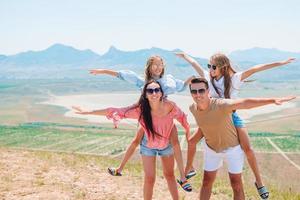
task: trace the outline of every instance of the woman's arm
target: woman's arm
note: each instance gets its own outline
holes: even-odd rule
[[[250,68],[242,73],[241,79],[242,81],[244,80],[255,73],[266,70],[270,69],[284,65],[288,64],[294,61],[296,59],[294,58],[290,58],[284,61],[275,62],[271,63],[257,65]]]
[[[191,64],[194,69],[196,70],[200,77],[204,77],[204,71],[202,66],[194,59],[183,52],[178,52],[180,53],[175,53],[175,55],[181,58],[182,58]]]
[[[118,76],[118,72],[113,70],[105,69],[91,69],[93,70],[89,70],[90,74],[96,75],[100,74],[104,74],[109,75],[116,77]]]
[[[107,109],[95,110],[92,111],[82,110],[81,107],[77,106],[72,106],[72,107],[75,111],[76,114],[87,115],[106,115],[107,113]]]
[[[188,141],[190,137],[190,126],[187,120],[187,116],[176,104],[171,102],[172,105],[173,103],[173,108],[171,112],[174,114],[174,118],[178,121],[185,130],[186,140]]]
[[[75,111],[76,114],[89,115],[102,115],[106,116],[109,120],[113,120],[113,122],[115,126],[116,129],[121,119],[125,118],[138,119],[140,114],[140,110],[137,106],[136,104],[126,107],[118,108],[112,108],[112,107],[104,109],[99,110],[87,111],[82,110],[80,107],[76,106],[72,106],[72,107],[76,112]]]

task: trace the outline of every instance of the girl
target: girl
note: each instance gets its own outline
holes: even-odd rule
[[[150,57],[147,61],[145,68],[145,79],[142,78],[135,73],[131,71],[127,70],[115,71],[107,69],[96,69],[90,70],[90,73],[95,75],[102,74],[110,75],[134,84],[136,87],[141,88],[143,87],[145,83],[151,79],[157,80],[160,84],[164,93],[163,99],[165,98],[170,94],[177,92],[183,91],[191,78],[187,79],[185,82],[181,80],[175,78],[171,75],[164,75],[165,65],[163,59],[159,56],[155,55]],[[174,152],[175,159],[180,173],[180,177],[179,184],[187,191],[191,191],[191,186],[187,187],[188,186],[184,170],[182,155],[180,145],[178,139],[178,135],[176,127],[174,125],[170,139]],[[142,127],[140,127],[136,135],[127,149],[123,159],[120,164],[117,168],[108,168],[109,173],[114,176],[121,176],[123,168],[129,159],[133,154],[135,150],[140,143],[144,134]],[[193,169],[188,175],[187,173],[187,179],[197,174]],[[186,135],[187,140],[190,135]]]
[[[203,77],[209,80],[210,96],[217,98],[236,98],[240,88],[243,83],[245,79],[257,72],[288,64],[295,60],[293,57],[285,61],[271,63],[267,64],[263,64],[252,67],[245,71],[240,72],[236,72],[232,67],[231,63],[228,57],[223,54],[219,53],[211,56],[208,66],[209,72],[205,70],[191,57],[184,53],[176,53],[177,56],[184,59],[191,64],[201,77]],[[263,186],[262,180],[260,175],[256,158],[253,150],[251,146],[247,131],[244,124],[243,120],[238,116],[236,112],[232,112],[232,116],[234,124],[237,130],[239,140],[242,148],[246,155],[249,164],[255,176],[255,185],[262,199],[268,199],[269,193],[264,185]]]
[[[84,111],[77,107],[73,107],[77,112],[75,113],[82,114],[105,115],[108,119],[119,118],[117,119],[128,118],[137,119],[145,134],[140,145],[140,153],[142,158],[144,173],[144,188],[143,186],[144,199],[152,199],[153,190],[155,179],[156,155],[160,155],[162,163],[164,177],[166,178],[169,190],[173,199],[179,199],[177,187],[174,174],[174,164],[173,149],[169,142],[170,137],[173,133],[172,130],[174,127],[174,118],[184,127],[187,135],[189,135],[189,125],[186,116],[176,105],[176,104],[163,98],[163,91],[158,81],[151,80],[146,83],[143,89],[138,103],[128,107],[122,108],[109,108],[101,110],[90,111]]]

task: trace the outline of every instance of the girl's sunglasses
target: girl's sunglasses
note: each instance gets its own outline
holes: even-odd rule
[[[215,65],[207,64],[208,69],[213,68],[211,69],[216,70],[217,68],[217,66]]]
[[[161,92],[161,88],[147,88],[146,91],[148,94],[153,94],[154,92],[157,93]]]

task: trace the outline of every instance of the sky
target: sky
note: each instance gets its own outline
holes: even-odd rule
[[[60,43],[72,46],[78,49],[90,49],[99,54],[104,54],[112,45],[119,49],[126,51],[132,51],[147,48],[156,47],[169,50],[180,49],[194,56],[207,57],[216,52],[230,53],[235,50],[241,50],[254,47],[273,48],[287,51],[300,52],[300,1],[296,0],[186,0],[78,0],[28,0],[24,1],[14,0],[0,0],[0,54],[11,55],[30,50],[42,50],[56,43]]]

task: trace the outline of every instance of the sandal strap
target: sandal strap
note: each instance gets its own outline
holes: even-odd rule
[[[184,181],[178,180],[177,181],[180,185],[185,191],[190,192],[192,191],[192,187],[190,183],[189,184],[187,180]]]
[[[186,176],[187,179],[189,179],[196,175],[196,171],[194,170],[193,170],[189,171],[189,172]]]
[[[109,175],[110,174],[113,176],[121,176],[123,175],[114,168],[108,168]]]
[[[269,193],[266,187],[264,186],[263,186],[259,188],[258,189],[256,182],[255,185],[259,194],[262,199],[267,199],[269,197]]]

